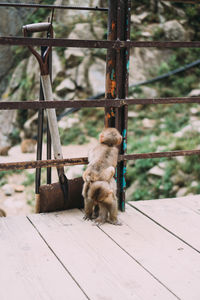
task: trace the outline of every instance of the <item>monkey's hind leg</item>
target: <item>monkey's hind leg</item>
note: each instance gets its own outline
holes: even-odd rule
[[[117,199],[118,198],[114,197],[116,199],[113,199],[113,201],[108,210],[109,210],[109,217],[108,222],[114,225],[122,225],[122,224],[118,219],[118,206]]]
[[[83,219],[88,220],[92,220],[93,214],[93,210],[94,204],[92,199],[86,197],[84,200],[84,208],[85,214],[83,218]]]
[[[95,219],[95,221],[96,225],[100,225],[104,224],[107,220],[108,216],[108,211],[106,207],[103,203],[99,203],[99,214],[98,218]]]

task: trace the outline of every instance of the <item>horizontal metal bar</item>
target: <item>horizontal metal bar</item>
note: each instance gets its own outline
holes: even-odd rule
[[[200,97],[184,97],[182,98],[177,97],[173,98],[151,98],[143,99],[139,98],[131,99],[117,99],[113,100],[109,99],[89,100],[79,100],[45,101],[22,101],[24,102],[18,101],[12,102],[0,101],[0,110],[26,109],[38,109],[45,108],[43,109],[54,108],[58,109],[63,108],[73,108],[96,107],[120,107],[124,105],[136,105],[141,104],[145,105],[152,104],[173,104],[180,103],[178,104],[191,103],[200,103]]]
[[[74,39],[54,38],[42,38],[20,37],[15,37],[5,36],[0,38],[0,45],[17,45],[26,46],[30,45],[35,46],[72,47],[81,48],[103,48],[107,49],[111,48],[116,49],[120,49],[128,47],[146,47],[167,48],[200,48],[200,41],[184,42],[169,42],[147,41],[123,41],[115,40],[117,41],[101,40],[78,40]]]
[[[18,7],[35,8],[39,8],[56,9],[64,9],[79,10],[83,10],[100,11],[108,11],[108,8],[94,7],[79,7],[75,6],[57,5],[53,5],[35,4],[17,3],[8,3],[2,2],[1,4],[0,2],[0,6],[11,7]]]
[[[87,157],[83,157],[79,158],[62,159],[46,160],[30,161],[20,162],[0,163],[0,171],[11,170],[27,169],[49,167],[60,167],[76,165],[83,165],[88,163],[88,161]]]
[[[119,159],[120,161],[125,160],[129,160],[146,159],[158,158],[167,157],[185,156],[200,155],[200,150],[180,150],[178,151],[160,152],[142,153],[137,154],[133,154],[119,155]]]
[[[10,170],[27,169],[37,168],[58,167],[77,165],[83,165],[88,164],[88,158],[86,157],[80,157],[82,158],[77,158],[50,160],[27,161],[23,162],[22,162],[0,163],[0,171]],[[187,156],[196,155],[200,155],[200,150],[178,150],[180,151],[158,152],[145,153],[133,154],[129,154],[119,155],[118,160],[119,161],[127,160],[148,159],[166,157]]]
[[[196,0],[161,0],[167,2],[183,3],[196,4],[200,4],[199,0],[194,1]]]

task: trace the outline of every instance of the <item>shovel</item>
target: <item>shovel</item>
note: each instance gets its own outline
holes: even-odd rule
[[[39,187],[39,194],[36,195],[36,205],[35,209],[36,213],[47,212],[51,212],[59,210],[75,208],[83,208],[84,202],[83,198],[81,194],[83,185],[83,181],[82,177],[77,178],[68,180],[64,172],[64,167],[57,168],[59,183],[48,184]],[[46,51],[42,57],[32,46],[28,46],[28,47],[39,63],[41,75],[41,80],[44,97],[45,100],[53,101],[53,96],[51,82],[49,74],[48,63],[48,58],[51,47],[47,47]],[[56,113],[55,109],[47,109],[47,115],[49,127],[52,143],[54,155],[54,159],[63,159],[62,151],[58,127]],[[46,31],[50,32],[50,36],[53,37],[53,29],[52,24],[48,22],[40,23],[31,24],[23,26],[24,36],[27,36],[29,32],[41,32]]]

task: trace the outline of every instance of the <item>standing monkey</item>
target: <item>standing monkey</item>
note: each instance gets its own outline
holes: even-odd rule
[[[115,169],[117,165],[118,155],[118,150],[117,146],[121,144],[122,140],[122,137],[116,128],[107,128],[102,131],[99,137],[99,144],[89,151],[88,158],[89,163],[87,168],[83,175],[84,184],[82,194],[84,198],[85,210],[85,219],[92,219],[95,204],[99,204],[99,216],[96,221],[103,224],[108,218],[108,212],[109,214],[110,222],[117,224],[117,206],[116,189],[116,185],[115,181],[113,177],[115,173]]]

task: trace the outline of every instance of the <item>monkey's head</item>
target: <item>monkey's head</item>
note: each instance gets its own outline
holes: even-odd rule
[[[122,137],[119,132],[116,128],[105,128],[99,136],[99,139],[100,143],[105,144],[109,146],[115,146],[120,145],[122,141]]]

